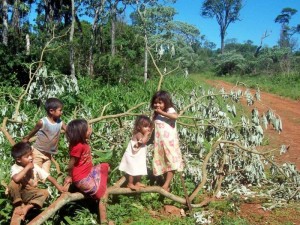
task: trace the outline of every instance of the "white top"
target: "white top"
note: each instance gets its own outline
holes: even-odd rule
[[[144,143],[140,148],[135,148],[134,145],[138,142],[136,141],[130,140],[130,141],[120,163],[119,170],[123,171],[128,174],[132,176],[147,175],[146,156],[147,151],[147,147]]]
[[[49,175],[45,170],[38,166],[39,165],[34,164],[34,168],[32,170],[33,173],[32,174],[28,173],[29,175],[30,176],[25,176],[24,179],[22,179],[21,183],[26,186],[28,185],[32,187],[36,187],[38,183],[38,180],[42,180],[44,183],[45,181]],[[25,168],[19,165],[15,164],[11,167],[11,177],[12,177],[20,172]]]

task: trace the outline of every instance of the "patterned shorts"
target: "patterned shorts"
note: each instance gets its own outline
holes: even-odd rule
[[[107,180],[108,176],[109,164],[107,163],[103,163],[93,167],[89,175],[85,178],[79,181],[75,182],[74,183],[77,188],[82,192],[87,195],[89,195],[94,198],[96,199],[100,199],[104,194],[107,188]]]

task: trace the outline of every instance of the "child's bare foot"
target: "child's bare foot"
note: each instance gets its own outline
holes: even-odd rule
[[[113,221],[110,221],[104,220],[99,223],[102,225],[115,225]]]
[[[22,204],[23,205],[18,206],[14,209],[13,216],[12,215],[13,220],[25,220],[25,217],[28,211],[32,208],[33,208],[33,205],[31,204],[26,205]]]
[[[145,188],[146,186],[146,185],[140,182],[138,182],[134,185],[140,188]]]
[[[162,187],[165,191],[170,192],[170,188],[165,186],[162,186]]]
[[[25,216],[23,210],[23,205],[19,205],[21,206],[18,206],[14,209],[13,214],[13,216],[11,217],[16,218],[21,218],[19,219],[24,220],[25,218]]]
[[[126,186],[132,190],[138,190],[141,189],[137,186],[133,184],[129,184]]]

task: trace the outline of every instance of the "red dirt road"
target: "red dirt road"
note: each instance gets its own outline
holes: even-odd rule
[[[277,156],[277,161],[281,163],[288,162],[295,164],[298,170],[300,170],[300,101],[292,100],[269,93],[261,92],[261,102],[255,101],[254,105],[250,107],[250,111],[251,110],[256,107],[261,114],[269,109],[273,110],[275,114],[280,116],[283,126],[283,130],[280,134],[274,130],[271,126],[265,131],[265,137],[269,139],[268,149],[274,149],[272,148],[280,149],[281,145],[289,146],[287,153]],[[230,91],[231,89],[238,90],[238,89],[245,90],[245,88],[241,86],[237,87],[232,84],[222,81],[210,81],[212,80],[206,82],[215,87],[219,88],[223,87],[226,91]],[[252,94],[256,91],[251,90]]]

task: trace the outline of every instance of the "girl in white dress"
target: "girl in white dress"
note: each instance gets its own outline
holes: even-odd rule
[[[152,123],[149,117],[144,115],[140,115],[142,116],[138,116],[135,122],[133,131],[133,135],[131,139],[128,144],[127,148],[123,156],[120,165],[118,169],[124,172],[128,175],[128,183],[127,187],[133,190],[137,190],[146,186],[140,182],[142,175],[147,175],[146,157],[147,149],[146,143],[147,143],[150,137],[152,130]]]

